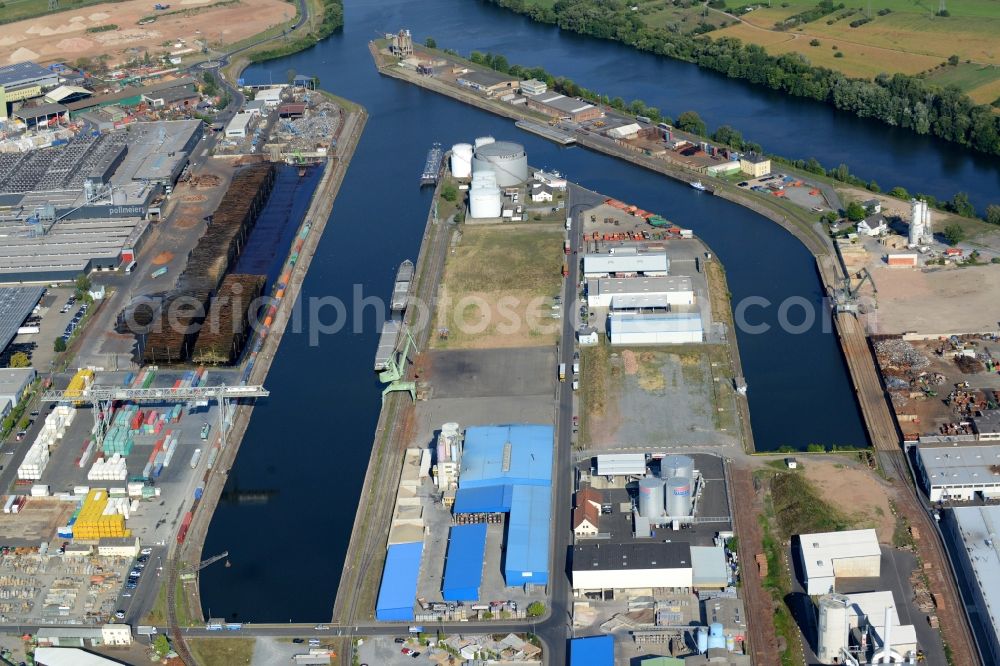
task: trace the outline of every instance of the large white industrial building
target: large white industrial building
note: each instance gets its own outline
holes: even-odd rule
[[[821,664],[846,664],[845,653],[857,658],[860,663],[900,663],[911,656],[915,657],[917,649],[916,631],[914,625],[901,625],[891,590],[846,595],[840,594],[826,594],[817,601],[818,621],[816,644],[816,656]],[[863,654],[860,645],[865,645]],[[884,658],[884,662],[876,660]]]
[[[612,254],[588,254],[583,257],[583,269],[584,277],[588,279],[597,278],[635,276],[640,275],[648,277],[664,276],[668,275],[669,263],[666,253],[639,253],[635,251],[626,251],[620,250]]]
[[[671,312],[647,315],[627,312],[623,313],[613,312],[609,318],[609,337],[612,345],[678,344],[703,342],[704,334],[700,313],[677,313]]]
[[[973,442],[959,446],[922,444],[918,447],[916,459],[925,491],[932,502],[945,501],[968,501],[1000,498],[1000,476],[993,471],[1000,463],[1000,444],[978,444]]]
[[[998,552],[997,527],[1000,523],[1000,506],[990,505],[953,508],[943,512],[942,527],[950,537],[947,542],[960,575],[967,583],[983,629],[982,636],[976,636],[986,663],[1000,665],[1000,587],[997,583],[1000,578],[1000,552]]]
[[[575,592],[611,590],[643,590],[647,589],[690,590],[693,584],[693,574],[690,544],[681,542],[640,542],[636,543],[588,543],[574,546],[572,558],[572,585]]]
[[[875,529],[864,529],[799,535],[802,570],[805,578],[804,585],[809,595],[822,595],[836,590],[837,578],[877,578],[880,574],[881,553]]]
[[[643,298],[650,299],[659,299],[650,302],[664,302],[668,305],[690,305],[694,303],[694,294],[691,277],[670,276],[666,277],[602,278],[587,280],[587,298],[589,307],[613,307],[620,310],[624,307],[615,307],[615,302],[626,303],[633,299]]]

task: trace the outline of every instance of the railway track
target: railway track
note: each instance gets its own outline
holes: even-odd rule
[[[746,469],[729,468],[732,485],[734,507],[742,507],[733,511],[735,532],[738,536],[738,553],[742,566],[743,583],[742,588],[747,616],[751,618],[747,625],[748,646],[753,663],[759,666],[766,666],[773,663],[778,651],[778,644],[773,620],[774,602],[763,586],[763,580],[755,561],[755,556],[763,552],[762,535],[756,516],[764,510],[754,488],[752,472]]]
[[[406,420],[412,413],[407,394],[397,393],[389,395],[375,438],[377,450],[373,453],[366,476],[364,496],[356,519],[333,613],[333,621],[345,624],[357,623],[373,619],[372,616],[359,617],[361,596],[373,568],[381,562],[401,469],[397,462],[406,444]],[[429,216],[415,273],[416,289],[410,302],[420,302],[432,309],[444,263],[451,229],[442,222],[436,222]],[[425,349],[429,340],[431,324],[430,319],[422,329],[413,332],[418,349]],[[411,309],[407,314],[407,322],[412,325],[418,315]],[[360,532],[364,535],[362,542],[356,542]]]
[[[971,631],[964,613],[958,612],[963,606],[944,546],[938,538],[936,527],[924,505],[915,481],[911,476],[894,418],[888,407],[883,386],[866,336],[861,325],[853,315],[838,314],[836,320],[838,333],[855,386],[858,401],[883,471],[890,476],[899,489],[897,509],[921,537],[915,540],[918,553],[924,565],[929,584],[938,599],[938,615],[942,637],[951,649],[953,664],[980,664]]]

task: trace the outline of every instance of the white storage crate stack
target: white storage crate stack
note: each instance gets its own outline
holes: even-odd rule
[[[18,479],[25,480],[39,480],[49,460],[49,450],[48,445],[37,439],[28,450],[21,464],[18,468],[17,473]]]
[[[30,494],[33,497],[47,497],[49,494],[49,486],[41,484],[36,484],[31,487]]]
[[[50,455],[50,450],[65,433],[75,416],[75,409],[67,405],[59,405],[46,416],[43,426],[35,440],[29,448],[22,463],[19,467],[17,477],[22,480],[38,480],[47,465]]]
[[[103,512],[103,515],[114,515],[119,514],[123,515],[126,520],[130,519],[131,511],[131,507],[130,500],[126,497],[109,497]]]
[[[115,454],[107,459],[97,459],[89,471],[87,478],[91,481],[125,481],[128,475],[125,459],[119,454]]]

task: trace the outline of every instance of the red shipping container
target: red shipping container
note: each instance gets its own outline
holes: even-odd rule
[[[177,534],[177,544],[183,544],[190,526],[194,515],[189,511],[185,515]]]

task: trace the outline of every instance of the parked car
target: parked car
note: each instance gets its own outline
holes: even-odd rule
[[[125,611],[120,609],[119,609],[114,614],[117,619],[124,619],[125,617]]]

